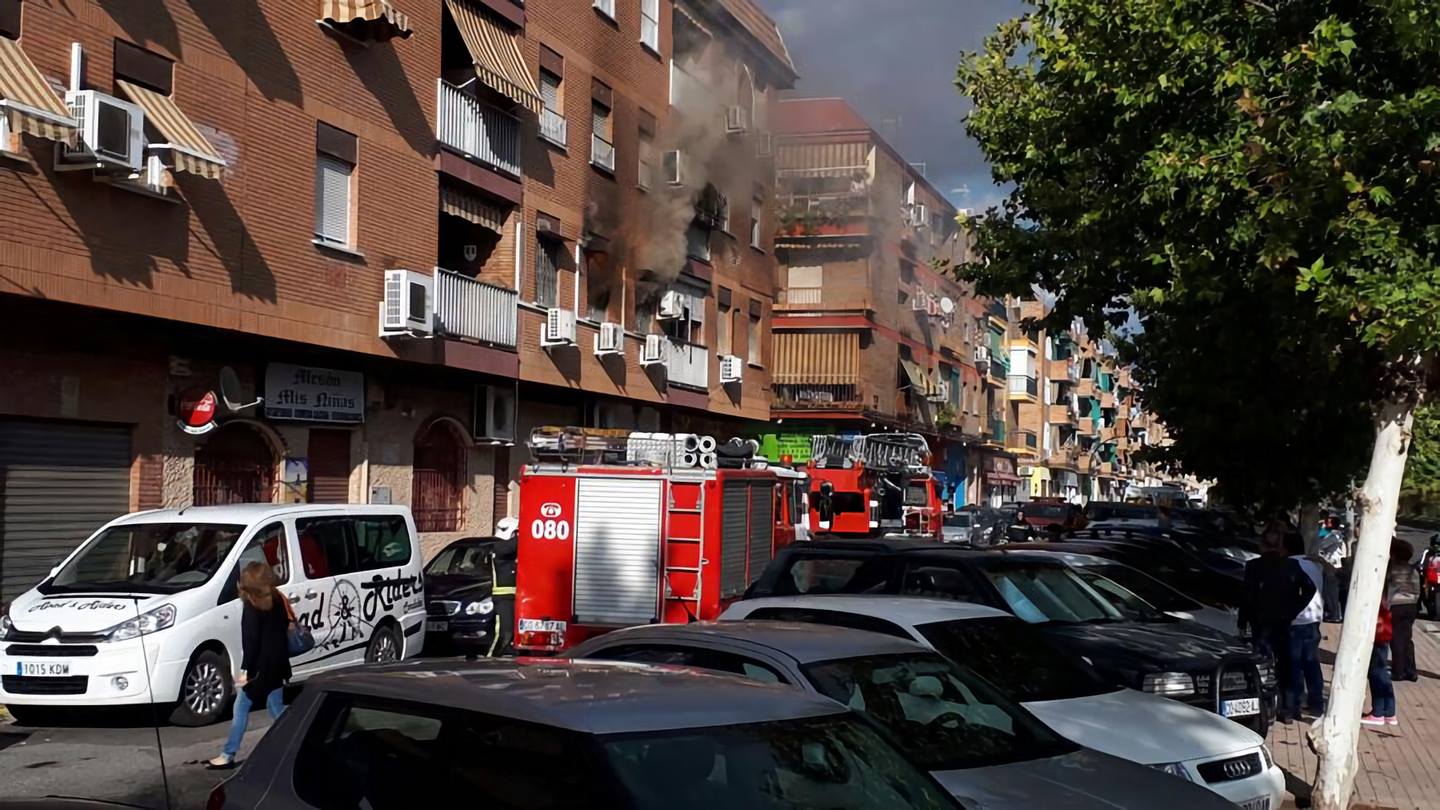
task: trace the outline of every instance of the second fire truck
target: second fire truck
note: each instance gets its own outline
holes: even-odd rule
[[[922,435],[907,433],[880,433],[839,436],[816,436],[812,438],[812,456],[807,468],[811,481],[810,510],[812,532],[843,537],[865,538],[886,534],[905,534],[937,539],[941,538],[943,509],[938,486],[930,467],[931,449]]]

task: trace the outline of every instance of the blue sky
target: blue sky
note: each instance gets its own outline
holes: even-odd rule
[[[911,161],[927,163],[927,178],[958,207],[984,208],[1000,198],[976,145],[966,136],[961,119],[968,105],[952,85],[960,52],[979,48],[984,37],[1000,22],[1022,12],[1021,0],[758,0],[779,24],[801,77],[794,95],[844,97]]]

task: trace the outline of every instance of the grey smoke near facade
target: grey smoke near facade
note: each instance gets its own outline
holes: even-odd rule
[[[758,0],[778,23],[801,78],[792,96],[845,97],[880,134],[898,148],[909,161],[926,164],[926,178],[957,207],[981,209],[998,201],[1001,196],[975,143],[965,134],[962,119],[969,105],[952,84],[961,51],[978,49],[997,24],[1023,12],[1021,0]]]

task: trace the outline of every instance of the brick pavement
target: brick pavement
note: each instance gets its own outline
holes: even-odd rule
[[[1352,808],[1393,808],[1397,810],[1440,808],[1440,624],[1422,619],[1416,623],[1415,639],[1420,680],[1416,683],[1396,683],[1399,728],[1362,728],[1358,751],[1360,765]],[[1276,762],[1287,771],[1292,797],[1284,807],[1308,807],[1308,787],[1314,780],[1317,762],[1304,737],[1310,724],[1301,721],[1288,726],[1276,724],[1268,738]],[[1333,652],[1338,644],[1340,624],[1323,626],[1322,656],[1327,684],[1331,677]]]

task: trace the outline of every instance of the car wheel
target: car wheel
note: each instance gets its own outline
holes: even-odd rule
[[[366,663],[386,663],[400,660],[401,654],[400,640],[393,625],[386,624],[377,627],[366,650],[365,659]]]
[[[182,678],[179,700],[169,720],[176,725],[191,727],[209,725],[219,721],[231,703],[233,695],[233,686],[228,659],[223,655],[212,650],[205,650],[193,656]]]
[[[32,727],[36,727],[52,725],[59,717],[59,711],[52,707],[48,707],[25,705],[14,705],[5,707],[17,725]]]

